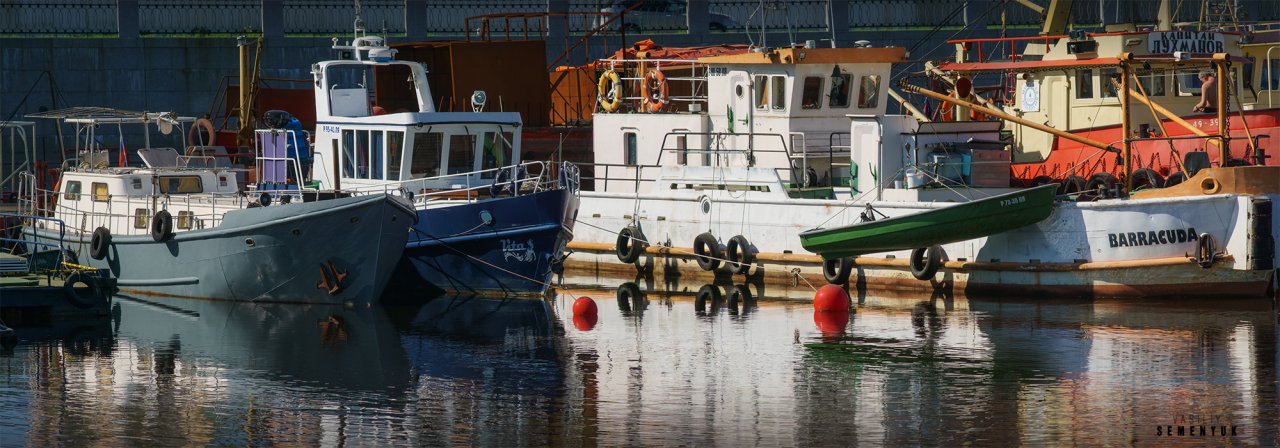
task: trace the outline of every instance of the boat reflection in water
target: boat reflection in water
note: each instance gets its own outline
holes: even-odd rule
[[[562,395],[563,381],[551,340],[553,317],[542,301],[436,298],[417,309],[396,309],[397,316],[414,316],[396,323],[384,308],[238,303],[118,297],[114,320],[102,320],[101,337],[89,342],[25,339],[1,354],[22,361],[0,365],[0,402],[21,404],[0,408],[0,441],[24,440],[33,445],[101,443],[120,446],[144,439],[149,444],[209,445],[296,444],[300,445],[438,443],[460,438],[499,444],[530,437],[511,430],[531,421],[545,426],[548,407],[539,413],[538,404]],[[495,421],[486,415],[509,415]]]
[[[829,381],[808,381],[797,392],[800,410],[834,406],[851,413],[851,425],[815,426],[802,431],[817,441],[831,438],[888,445],[909,445],[941,440],[982,444],[1053,445],[1087,445],[1191,443],[1268,444],[1276,443],[1276,328],[1270,305],[1259,301],[1216,301],[1211,308],[1189,302],[1079,302],[934,300],[923,301],[873,300],[858,309],[848,333],[807,343],[801,375]],[[812,414],[799,421],[822,421]],[[1233,437],[1221,437],[1223,427]]]
[[[55,340],[21,342],[0,357],[0,445],[460,445],[768,445],[791,446],[866,445],[1144,445],[1185,444],[1272,445],[1278,440],[1275,310],[1257,301],[1180,302],[1090,301],[980,301],[942,295],[886,298],[858,293],[853,314],[817,320],[810,301],[780,300],[774,289],[748,284],[640,280],[568,287],[573,294],[550,300],[441,297],[403,308],[356,308],[119,299],[118,320],[109,322],[107,343],[68,344]],[[598,302],[599,322],[579,328],[570,312],[574,299],[585,294]],[[1164,427],[1235,426],[1230,438],[1167,436]],[[753,300],[730,303],[737,286],[747,286]]]

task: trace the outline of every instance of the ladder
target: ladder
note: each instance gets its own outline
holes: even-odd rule
[[[1221,30],[1238,30],[1238,20],[1237,6],[1235,0],[1204,0],[1201,4],[1201,10],[1197,30],[1201,31],[1218,29]]]

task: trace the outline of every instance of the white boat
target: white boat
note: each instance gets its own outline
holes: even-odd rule
[[[891,64],[904,62],[902,48],[783,48],[688,60],[601,61],[601,109],[593,117],[595,165],[583,168],[592,190],[584,191],[569,267],[594,271],[643,270],[688,275],[701,269],[790,282],[826,280],[880,288],[925,289],[944,288],[970,294],[1093,296],[1187,295],[1261,297],[1275,292],[1275,220],[1270,213],[1271,203],[1280,198],[1280,170],[1274,167],[1208,167],[1177,187],[1137,192],[1122,198],[1060,203],[1041,223],[999,234],[928,248],[827,260],[802,249],[798,234],[811,228],[850,225],[866,218],[912,214],[1011,191],[1008,153],[1000,139],[1001,122],[924,123],[913,116],[886,114]],[[639,95],[622,93],[641,83],[651,84]]]
[[[458,292],[470,294],[540,295],[550,283],[552,272],[561,266],[566,242],[571,239],[578,202],[578,172],[574,165],[521,160],[521,117],[515,112],[485,112],[485,94],[475,91],[472,112],[439,112],[434,107],[425,64],[397,59],[382,37],[364,34],[358,22],[353,40],[333,47],[343,57],[313,65],[317,120],[314,177],[322,187],[358,192],[395,193],[411,198],[418,217],[393,280],[391,295],[419,296],[426,292]],[[373,104],[373,98],[395,97],[396,104]]]
[[[30,174],[19,197],[25,214],[55,218],[65,224],[65,233],[46,225],[47,219],[28,224],[23,230],[34,242],[49,241],[71,248],[81,264],[110,270],[122,292],[226,301],[340,304],[369,304],[378,301],[404,248],[408,230],[415,217],[411,204],[403,198],[382,193],[305,202],[299,190],[263,191],[241,187],[243,168],[234,168],[222,157],[199,155],[205,148],[163,147],[164,139],[152,142],[150,126],[157,125],[164,134],[193,121],[168,114],[143,113],[97,108],[75,108],[32,115],[75,126],[75,157],[65,160],[58,183],[52,190],[42,189]],[[121,144],[112,155],[98,138],[105,130],[125,125],[145,127],[146,147],[135,150],[145,166],[130,166],[127,148]],[[258,179],[270,177],[261,172],[274,157],[258,151]],[[289,142],[301,137],[287,132]],[[259,150],[271,146],[260,141]],[[118,162],[108,161],[118,153]]]

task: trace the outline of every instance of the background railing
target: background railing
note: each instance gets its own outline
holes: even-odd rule
[[[266,32],[297,36],[329,35],[347,32],[351,27],[353,1],[347,0],[0,0],[0,36],[77,36],[100,37],[105,34],[195,36]],[[743,28],[765,26],[773,33],[825,31],[831,16],[841,21],[840,32],[855,30],[912,29],[974,25],[1034,28],[1044,22],[1042,16],[1012,1],[991,0],[968,2],[955,0],[709,0],[651,0],[635,8],[619,26],[628,26],[628,33],[736,33]],[[626,4],[608,0],[362,0],[362,10],[368,30],[418,38],[462,35],[476,30],[464,30],[464,18],[503,13],[616,11]],[[1154,23],[1158,0],[1075,1],[1071,10],[1072,23],[1093,28],[1102,23]],[[1242,21],[1272,21],[1280,19],[1280,0],[1237,0],[1237,18]],[[1179,1],[1174,22],[1193,23],[1200,20],[1201,1]],[[591,22],[569,22],[570,32],[579,33],[592,28]],[[707,30],[690,30],[692,16],[704,16]],[[1049,1],[1037,0],[1043,7]]]
[[[477,30],[463,30],[465,18],[489,14],[530,12],[547,11],[547,1],[503,0],[434,0],[427,3],[428,12],[426,16],[425,31],[427,35],[464,35],[469,32],[473,33]]]
[[[771,30],[782,32],[791,29],[797,31],[811,31],[828,29],[828,1],[820,0],[768,1],[764,2],[747,0],[710,0],[708,22],[712,31],[735,32],[742,30],[745,26],[757,31],[762,25]]]
[[[33,0],[11,1],[0,1],[0,35],[92,35],[113,34],[117,33],[117,0]]]
[[[283,27],[286,35],[344,35],[352,32],[354,20],[354,7],[352,1],[314,0],[283,0]],[[385,28],[386,33],[397,35],[404,34],[406,30],[406,10],[404,0],[361,0],[362,17],[368,32],[382,34]]]
[[[171,0],[138,0],[138,25],[140,35],[188,35],[237,34],[249,32],[260,32],[262,28],[262,0],[222,0],[215,2],[202,2]]]

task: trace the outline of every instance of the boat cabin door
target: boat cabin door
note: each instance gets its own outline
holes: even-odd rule
[[[731,72],[729,85],[732,90],[727,113],[727,132],[746,136],[749,132],[752,103],[751,99],[753,95],[750,77],[743,71],[737,70]],[[746,148],[748,143],[745,136],[729,144],[729,147]],[[717,157],[714,163],[719,165],[725,162]]]

